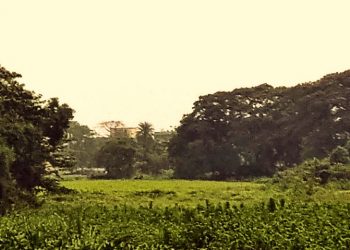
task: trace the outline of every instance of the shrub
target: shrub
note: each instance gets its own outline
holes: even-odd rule
[[[349,152],[346,148],[339,146],[338,146],[331,152],[330,156],[330,160],[331,164],[339,163],[343,163],[344,164],[349,162],[350,160],[349,156]]]

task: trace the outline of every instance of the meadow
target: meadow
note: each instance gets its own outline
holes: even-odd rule
[[[141,206],[147,206],[151,201],[154,206],[163,208],[176,205],[190,207],[195,207],[199,204],[203,204],[208,201],[214,204],[228,202],[238,205],[242,203],[246,205],[252,205],[263,202],[267,202],[271,198],[278,200],[282,199],[292,202],[340,203],[350,201],[350,190],[342,190],[338,187],[334,187],[334,182],[323,188],[317,186],[312,188],[311,194],[309,189],[300,185],[291,189],[282,190],[275,185],[271,184],[271,179],[262,179],[254,181],[229,181],[225,182],[221,181],[185,180],[97,180],[81,179],[79,180],[67,180],[62,182],[62,186],[78,191],[72,196],[51,196],[50,201],[57,199],[61,201],[65,199],[91,203],[91,202],[108,205],[117,205],[124,204],[136,207]]]
[[[267,185],[253,182],[229,182],[207,181],[201,181],[195,180],[191,181],[183,180],[93,180],[74,180],[62,182],[63,186],[78,191],[78,195],[74,197],[80,197],[84,200],[94,200],[101,203],[110,204],[125,204],[133,206],[147,206],[151,201],[154,206],[161,207],[172,206],[176,205],[190,207],[194,207],[200,204],[205,204],[206,200],[215,203],[230,201],[236,203],[254,203],[262,201],[267,201],[270,197],[279,198],[279,194],[272,191],[267,191]]]
[[[350,249],[350,210],[349,195],[348,191],[318,190],[308,197],[294,196],[288,191],[281,191],[265,181],[243,182],[190,181],[178,180],[71,180],[62,182],[63,186],[75,190],[75,193],[58,195],[48,194],[42,191],[38,192],[38,200],[44,203],[38,208],[26,208],[14,211],[8,215],[0,218],[0,249]]]

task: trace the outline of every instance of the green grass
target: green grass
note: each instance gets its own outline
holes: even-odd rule
[[[153,206],[164,207],[176,205],[189,207],[193,207],[199,204],[204,204],[207,200],[213,203],[223,203],[227,201],[237,204],[243,203],[247,205],[253,205],[257,203],[266,202],[271,198],[278,200],[282,198],[286,200],[296,202],[301,201],[306,202],[325,203],[342,203],[350,200],[350,190],[340,190],[328,184],[326,187],[317,186],[310,188],[297,187],[297,189],[290,189],[283,191],[276,186],[268,183],[270,182],[232,182],[173,180],[95,180],[82,179],[76,180],[63,181],[62,185],[68,188],[78,191],[78,194],[63,197],[59,196],[53,196],[51,201],[62,200],[79,202],[94,203],[110,205],[124,204],[137,207],[142,206],[148,206],[151,201]]]
[[[236,203],[254,203],[263,201],[267,201],[270,197],[279,198],[279,194],[267,188],[265,184],[261,184],[252,182],[227,182],[203,181],[168,180],[76,180],[72,181],[65,181],[61,183],[66,187],[79,191],[80,195],[84,196],[84,199],[94,200],[99,202],[113,204],[127,204],[135,206],[139,206],[148,205],[151,200],[153,205],[161,207],[176,205],[190,206],[193,207],[200,203],[204,204],[206,200],[215,203],[230,201]]]
[[[350,249],[350,230],[349,226],[350,214],[350,191],[317,186],[312,189],[306,187],[299,190],[290,190],[282,191],[267,181],[251,182],[226,182],[170,180],[93,180],[81,179],[63,181],[61,184],[78,192],[67,195],[48,195],[44,192],[38,193],[38,198],[43,200],[44,204],[39,208],[29,208],[16,211],[0,218],[0,249],[151,249]]]

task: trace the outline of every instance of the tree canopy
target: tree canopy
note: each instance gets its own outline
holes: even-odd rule
[[[96,161],[97,165],[105,168],[107,172],[108,177],[113,178],[130,178],[133,174],[135,169],[133,164],[135,161],[135,155],[136,151],[129,141],[109,141],[103,145],[96,155]]]
[[[14,179],[17,187],[27,190],[32,190],[33,188],[42,184],[42,178],[44,174],[44,161],[53,161],[53,155],[61,141],[65,132],[69,125],[69,121],[73,116],[73,111],[67,104],[60,104],[57,98],[53,98],[48,100],[44,100],[32,91],[25,89],[24,85],[17,82],[17,78],[21,77],[21,75],[11,72],[0,66],[0,128],[1,150],[2,156],[11,150],[13,157],[5,157],[1,162],[2,171],[9,172],[1,175],[7,178],[7,182],[11,183],[10,179]],[[9,159],[12,159],[11,164]]]
[[[104,143],[106,142],[107,138],[101,137],[97,137],[95,132],[88,127],[89,126],[79,124],[77,121],[71,121],[67,133],[69,138],[68,141],[68,145],[67,150],[75,157],[76,161],[75,167],[79,168],[90,167],[94,167],[95,163],[95,158],[94,160],[95,155]]]
[[[209,174],[214,178],[222,179],[223,178],[259,175],[270,175],[280,168],[287,168],[299,163],[305,159],[315,157],[321,158],[326,156],[335,146],[344,144],[349,137],[350,127],[350,70],[345,72],[328,75],[315,82],[300,84],[292,88],[280,87],[275,88],[267,84],[263,84],[255,87],[236,89],[230,92],[220,92],[200,97],[194,104],[192,113],[185,115],[172,140],[169,147],[169,153],[175,166],[175,173],[178,177],[187,178],[198,178]]]

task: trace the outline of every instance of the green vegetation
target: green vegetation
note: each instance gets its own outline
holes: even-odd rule
[[[135,160],[135,154],[136,152],[128,142],[114,141],[109,141],[104,145],[103,145],[96,155],[96,163],[100,166],[105,168],[107,172],[107,176],[111,178],[128,178],[132,177],[134,173],[134,169],[133,164]]]
[[[109,137],[99,137],[85,125],[80,125],[77,121],[72,121],[67,132],[69,139],[67,142],[67,146],[64,151],[65,158],[72,157],[75,161],[74,167],[67,166],[66,171],[77,174],[84,174],[94,178],[112,178],[116,179],[125,178],[141,178],[151,176],[161,178],[166,172],[169,177],[170,165],[167,151],[168,143],[172,135],[169,131],[155,133],[152,124],[145,122],[140,123],[138,128],[125,128],[123,123],[119,121],[110,121],[102,122],[100,125],[105,131],[109,133]],[[93,171],[98,167],[102,171]],[[128,129],[134,131],[129,134]]]
[[[193,112],[184,116],[179,127],[164,140],[157,136],[151,123],[147,122],[140,123],[134,139],[120,121],[107,121],[100,124],[111,136],[103,139],[93,136],[90,130],[86,127],[72,123],[70,130],[73,136],[71,147],[78,160],[77,167],[106,167],[108,178],[142,178],[149,175],[156,176],[167,170],[172,170],[175,178],[187,179],[224,180],[232,179],[241,180],[264,176],[270,177],[281,170],[291,168],[309,159],[330,157],[330,164],[345,164],[349,162],[349,129],[350,124],[348,99],[350,99],[350,71],[328,75],[316,82],[301,84],[294,87],[273,87],[265,83],[256,87],[235,89],[230,92],[219,92],[201,97],[194,103]],[[114,156],[120,154],[119,146],[125,148],[125,143],[130,150],[135,150],[134,156],[127,163],[116,160]],[[106,155],[105,149],[112,144],[121,144]],[[110,174],[112,169],[123,169],[128,173]],[[116,136],[118,128],[123,135]]]
[[[239,205],[240,202],[251,203],[266,201],[271,197],[278,199],[280,196],[272,191],[266,192],[267,187],[263,184],[248,182],[226,182],[204,181],[168,180],[122,180],[118,181],[112,180],[74,180],[72,181],[63,181],[62,184],[66,187],[79,191],[83,200],[90,199],[92,201],[103,202],[107,205],[124,204],[135,206],[143,205],[147,207],[150,201],[155,206],[161,207],[179,205],[195,207],[200,202],[204,203],[207,199],[213,203],[224,202],[228,201],[235,202]],[[78,195],[74,195],[78,200]]]
[[[272,202],[266,205],[261,204],[253,207],[237,207],[230,204],[201,206],[194,208],[188,208],[174,207],[166,209],[144,208],[136,208],[125,206],[117,206],[113,208],[102,206],[77,206],[53,207],[41,210],[34,215],[29,212],[0,219],[3,226],[0,230],[0,247],[4,249],[306,249],[349,249],[350,243],[348,222],[350,213],[349,206],[290,204],[276,205]]]
[[[266,84],[251,88],[237,89],[231,92],[220,92],[202,97],[196,102],[192,113],[184,117],[175,133],[155,133],[152,125],[147,122],[140,123],[138,132],[133,128],[126,129],[119,120],[100,123],[111,135],[107,138],[98,137],[86,126],[71,121],[73,110],[64,104],[60,105],[56,98],[46,101],[17,82],[19,75],[0,68],[0,249],[350,249],[350,135],[349,127],[350,71],[327,76],[319,81],[290,88],[274,88]],[[83,169],[89,166],[91,175],[78,175],[64,176],[64,181],[59,182],[58,166],[63,174],[74,169],[84,173]],[[227,181],[182,180],[172,179],[178,177],[189,179],[206,179]],[[261,179],[247,181],[247,178],[269,176]],[[57,175],[53,179],[49,174]]]
[[[73,156],[76,162],[75,163],[71,170],[77,169],[92,168],[96,166],[95,160],[95,156],[98,151],[105,142],[106,144],[106,138],[96,136],[95,132],[91,130],[88,126],[82,125],[75,121],[71,121],[67,130],[67,137],[69,138],[67,141],[68,146],[66,148],[67,154]]]
[[[345,72],[328,75],[316,82],[301,84],[291,88],[281,87],[275,88],[267,84],[263,84],[255,87],[235,89],[230,92],[220,92],[199,97],[199,100],[194,103],[193,112],[184,116],[169,146],[169,153],[175,169],[176,178],[203,179],[218,179],[223,180],[229,178],[239,179],[254,176],[271,176],[281,169],[289,168],[306,160],[315,157],[320,159],[328,156],[332,150],[338,146],[344,145],[349,138],[350,114],[350,108],[348,100],[350,99],[350,70]],[[342,161],[347,161],[347,156],[345,155]]]
[[[350,197],[350,191],[347,196],[336,196],[337,192],[327,190],[323,192],[335,195],[321,197],[314,194],[308,197],[314,198],[314,202],[306,202],[269,184],[264,179],[257,182],[228,182],[172,180],[168,181],[122,180],[78,180],[62,182],[67,187],[74,188],[79,193],[64,195],[51,195],[47,197],[38,192],[39,198],[44,197],[46,202],[39,208],[14,212],[0,219],[0,249],[7,249],[306,249],[348,249],[350,245],[350,229],[348,223],[350,219]]]
[[[72,117],[73,110],[66,104],[59,104],[58,98],[53,98],[49,100],[42,100],[40,96],[31,91],[25,89],[23,84],[18,83],[16,79],[22,76],[18,74],[11,72],[0,66],[0,213],[4,213],[9,206],[15,204],[20,200],[33,202],[33,193],[36,187],[49,187],[53,182],[45,179],[46,165],[52,163],[58,163],[56,156],[63,139],[65,131],[68,127],[69,121]]]
[[[133,206],[146,206],[151,202],[158,207],[172,206],[176,205],[190,207],[195,207],[200,202],[204,202],[207,200],[214,204],[228,201],[237,205],[243,202],[247,205],[256,204],[262,202],[267,202],[271,197],[277,200],[283,199],[293,202],[341,203],[345,201],[350,201],[350,187],[349,182],[333,181],[324,186],[316,183],[311,179],[305,181],[303,176],[300,178],[296,175],[289,172],[283,173],[283,177],[278,177],[272,185],[273,180],[267,179],[252,182],[228,182],[206,181],[166,180],[121,180],[117,181],[113,180],[96,180],[92,181],[86,179],[65,181],[62,183],[65,187],[77,190],[79,194],[72,194],[72,198],[66,199],[74,199],[79,202],[98,203],[108,205],[125,204]]]

